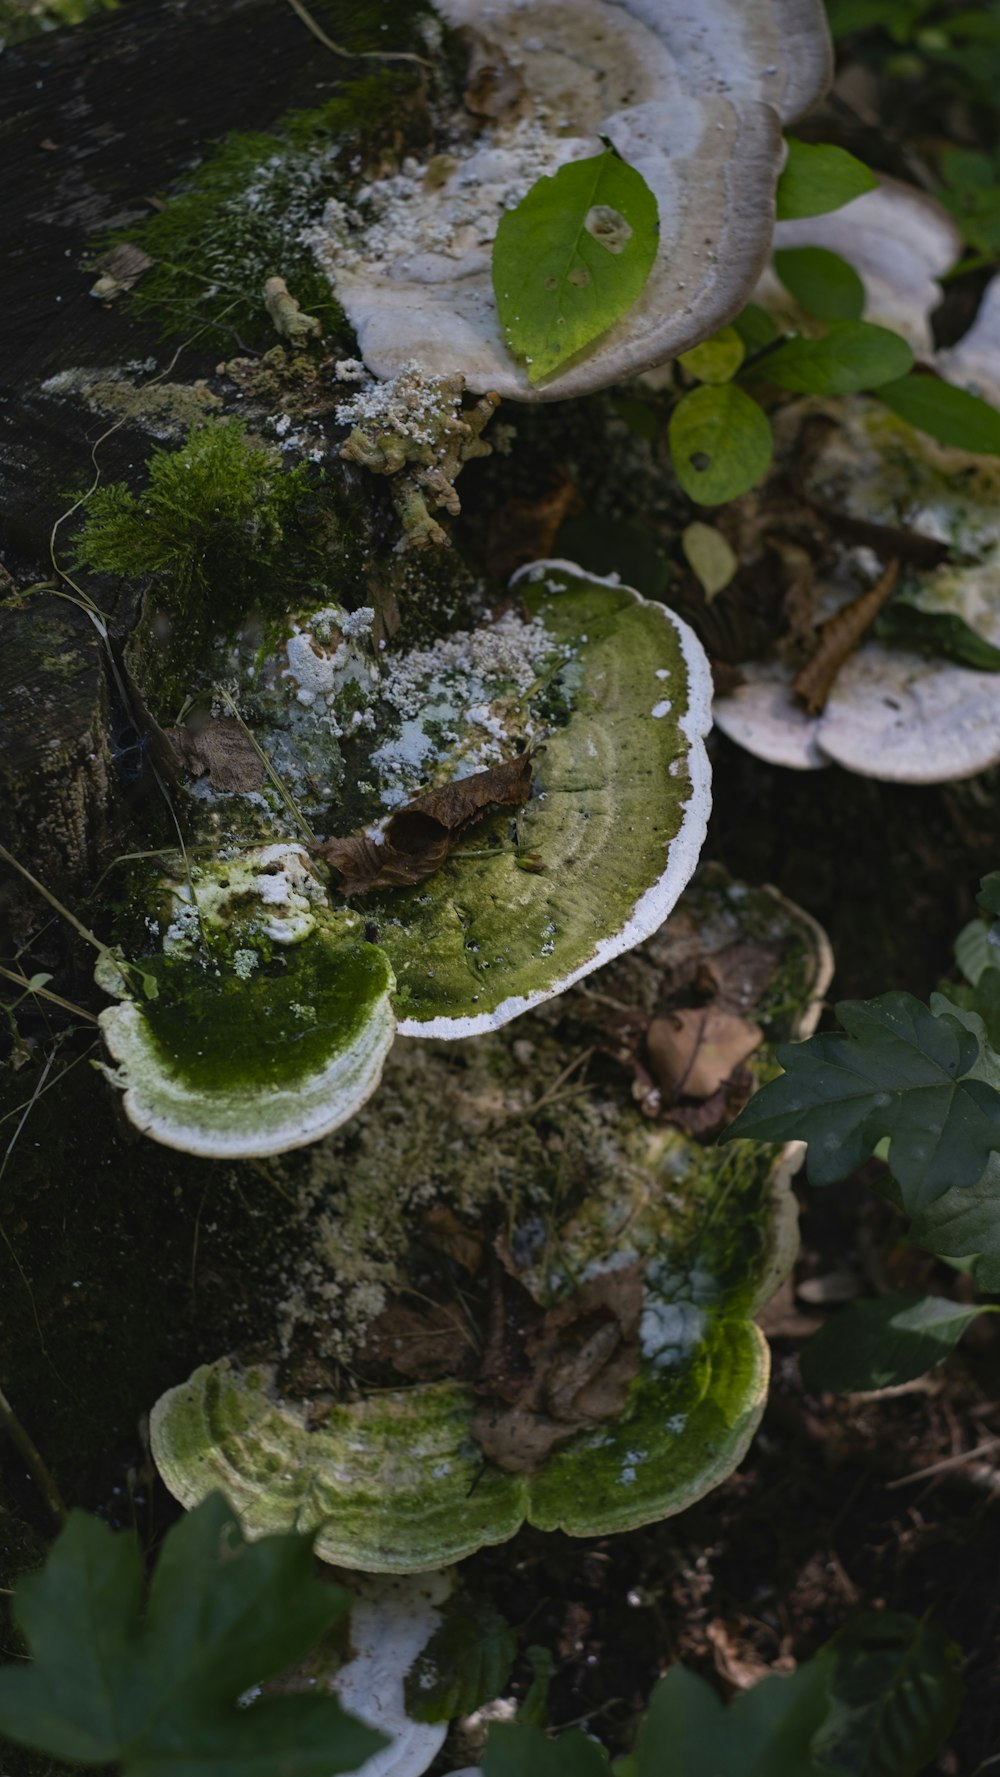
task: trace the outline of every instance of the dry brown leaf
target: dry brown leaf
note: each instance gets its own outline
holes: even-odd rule
[[[778,949],[763,944],[738,942],[706,956],[703,966],[713,985],[713,1000],[717,1009],[746,1014],[757,1005],[775,973],[779,960]]]
[[[460,1265],[471,1275],[477,1275],[483,1267],[486,1245],[484,1233],[464,1225],[449,1207],[436,1204],[423,1215],[423,1226],[430,1245]]]
[[[526,107],[527,95],[523,73],[509,61],[501,45],[469,28],[459,32],[468,47],[467,83],[463,93],[463,104],[474,116],[491,119],[514,116]]]
[[[689,1008],[667,1013],[652,1020],[646,1034],[647,1057],[651,1071],[664,1097],[672,1099],[682,1096],[707,1100],[721,1088],[737,1068],[761,1043],[763,1034],[759,1026],[714,1005],[700,1008]]]
[[[639,1263],[592,1278],[568,1300],[544,1314],[520,1341],[521,1348],[513,1365],[509,1347],[503,1350],[503,1373],[498,1372],[497,1349],[487,1351],[476,1386],[478,1392],[501,1397],[477,1410],[472,1429],[487,1458],[508,1473],[531,1473],[561,1441],[621,1414],[640,1361],[638,1330],[644,1291],[644,1265]],[[512,1280],[504,1276],[501,1290],[509,1300]]]
[[[552,485],[532,498],[512,498],[502,505],[491,523],[486,548],[486,557],[491,570],[501,582],[506,582],[518,568],[529,562],[547,559],[554,554],[558,532],[568,517],[582,510],[583,504],[578,488],[565,470],[557,465]]]
[[[164,731],[176,758],[183,767],[197,777],[208,775],[214,789],[221,792],[249,792],[258,790],[265,780],[265,765],[242,724],[232,716],[208,717],[199,725],[170,728]]]
[[[808,712],[813,715],[821,714],[840,669],[858,646],[895,584],[899,566],[898,559],[893,559],[875,585],[852,601],[821,626],[817,645],[810,659],[793,681],[793,690],[803,701]]]
[[[397,1300],[393,1302],[368,1326],[364,1355],[368,1362],[388,1365],[401,1376],[418,1381],[432,1381],[456,1374],[469,1354],[469,1336],[460,1308],[455,1304],[428,1303],[417,1310]]]
[[[732,1073],[709,1098],[695,1102],[689,1100],[660,1110],[661,1117],[697,1139],[712,1140],[733,1120],[752,1096],[754,1080],[749,1068],[741,1064],[734,1069]]]
[[[373,889],[412,886],[429,878],[445,863],[455,839],[493,807],[522,805],[530,795],[532,768],[529,756],[523,753],[516,758],[424,793],[396,812],[387,824],[381,844],[364,834],[329,840],[315,847],[319,856],[340,874],[339,890],[346,896],[366,893]]]

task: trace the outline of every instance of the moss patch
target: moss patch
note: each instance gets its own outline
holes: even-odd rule
[[[385,990],[386,964],[375,947],[363,944],[332,946],[317,936],[300,944],[277,947],[270,961],[260,963],[246,979],[232,969],[162,955],[143,962],[143,970],[157,979],[158,997],[144,1002],[143,1013],[170,1072],[196,1089],[214,1091],[294,1085],[322,1067],[331,1052],[350,1046],[365,1025],[373,998]]]
[[[349,82],[342,94],[321,108],[291,113],[278,123],[273,133],[232,133],[201,164],[188,188],[173,195],[153,217],[113,238],[134,242],[157,262],[130,296],[137,314],[156,320],[166,335],[206,325],[227,345],[268,346],[276,337],[263,303],[263,285],[268,276],[281,275],[304,309],[319,318],[325,334],[350,340],[350,332],[327,279],[300,238],[301,230],[320,216],[328,196],[343,194],[360,169],[426,145],[431,131],[426,74],[418,67],[388,64]],[[360,54],[392,45],[428,53],[416,27],[430,15],[423,6],[357,7],[353,26],[339,26],[348,47]],[[391,13],[390,32],[383,32],[372,13]]]

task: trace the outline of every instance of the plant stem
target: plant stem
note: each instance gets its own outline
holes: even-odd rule
[[[108,947],[103,943],[23,865],[0,843],[0,857],[12,867],[40,893],[44,898],[77,932],[86,941],[90,944],[102,955],[107,953]]]
[[[67,1510],[55,1481],[35,1444],[17,1417],[5,1394],[0,1389],[0,1423],[21,1455],[55,1521],[60,1525],[66,1520]]]

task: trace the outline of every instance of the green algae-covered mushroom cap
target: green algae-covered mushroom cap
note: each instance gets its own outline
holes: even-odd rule
[[[532,563],[513,582],[530,618],[540,621],[558,652],[548,680],[552,714],[534,761],[533,795],[517,821],[517,848],[508,842],[509,816],[493,816],[437,875],[417,888],[365,896],[358,904],[375,924],[396,976],[395,1005],[402,1035],[457,1038],[494,1030],[648,937],[661,925],[694,871],[704,839],[710,805],[710,772],[703,739],[711,724],[711,675],[706,655],[693,633],[675,614],[620,584],[588,575],[570,562]]]
[[[470,1429],[478,1400],[469,1387],[449,1381],[383,1391],[332,1407],[321,1428],[310,1430],[302,1406],[279,1396],[270,1367],[242,1368],[228,1358],[203,1367],[157,1402],[151,1423],[154,1458],[169,1489],[189,1507],[214,1487],[222,1487],[253,1536],[292,1528],[318,1530],[316,1551],[325,1561],[371,1571],[402,1572],[436,1568],[511,1537],[524,1522],[581,1536],[631,1529],[681,1511],[728,1476],[743,1457],[764,1408],[769,1372],[768,1346],[752,1318],[760,1298],[789,1267],[796,1249],[785,1168],[763,1154],[738,1167],[729,1161],[711,1167],[712,1185],[735,1219],[717,1233],[730,1245],[743,1221],[742,1248],[729,1252],[730,1282],[714,1301],[663,1300],[660,1323],[674,1344],[645,1358],[622,1419],[579,1435],[529,1475],[505,1473],[485,1461]],[[671,1170],[686,1139],[674,1134],[661,1157]]]
[[[603,1097],[568,1099],[558,1114],[556,1150],[529,1148],[519,1130],[505,1142],[493,1083],[511,1079],[510,1039],[490,1034],[456,1051],[449,1045],[401,1045],[390,1062],[386,1146],[374,1124],[378,1103],[363,1113],[350,1140],[335,1136],[330,1202],[342,1196],[350,1174],[383,1160],[429,1179],[451,1162],[460,1143],[469,1172],[486,1172],[498,1150],[500,1168],[555,1151],[557,1175],[577,1132],[591,1146],[593,1187],[562,1221],[532,1275],[535,1292],[562,1300],[580,1279],[639,1260],[644,1280],[640,1361],[621,1412],[575,1433],[529,1472],[512,1472],[486,1460],[472,1429],[483,1402],[469,1382],[449,1378],[402,1387],[358,1388],[352,1399],[287,1389],[283,1365],[225,1359],[204,1366],[156,1403],[151,1421],[154,1458],[169,1489],[188,1506],[216,1486],[226,1491],[251,1535],[295,1527],[318,1531],[317,1552],[332,1563],[373,1571],[402,1572],[437,1568],[509,1537],[525,1522],[582,1536],[626,1530],[679,1512],[722,1481],[740,1462],[763,1410],[769,1371],[768,1347],[753,1318],[790,1268],[796,1245],[796,1215],[789,1180],[799,1155],[753,1147],[744,1152],[703,1145],[676,1126],[648,1123],[624,1094],[616,1112]],[[774,1070],[770,1041],[809,1029],[829,974],[829,950],[809,922],[768,891],[748,893],[733,884],[734,899],[720,909],[718,894],[695,901],[724,934],[757,926],[784,955],[764,1047],[752,1059],[757,1078]],[[415,1068],[419,1096],[440,1087],[428,1112],[435,1134],[424,1143],[393,1080]],[[646,963],[644,951],[623,959],[600,978],[611,994],[630,993]],[[551,1012],[519,1025],[542,1055]],[[344,1237],[342,1223],[325,1244],[335,1276]],[[364,1343],[352,1371],[365,1374]],[[546,1067],[562,1058],[558,1049],[546,1049]],[[319,1200],[310,1198],[309,1217],[321,1214]]]
[[[118,1070],[109,1076],[123,1091],[126,1114],[139,1129],[165,1145],[216,1159],[275,1154],[316,1140],[354,1114],[374,1090],[396,1031],[391,1004],[393,977],[386,955],[343,922],[336,927],[326,918],[323,887],[301,846],[278,843],[188,868],[185,882],[160,884],[160,900],[166,904],[164,950],[134,970],[103,957],[96,973],[100,986],[123,997],[100,1015],[102,1035]]]

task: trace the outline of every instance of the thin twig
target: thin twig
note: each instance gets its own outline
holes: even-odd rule
[[[886,1483],[886,1490],[893,1490],[958,1467],[988,1452],[1000,1444],[1000,1437],[993,1437],[975,1448],[941,1460],[928,1466]]]
[[[315,834],[295,803],[293,798],[262,747],[243,719],[234,700],[225,687],[217,684],[213,690],[226,704],[234,718],[238,723],[253,747],[272,782],[310,844],[317,844],[317,839]]]
[[[96,1025],[99,1021],[95,1015],[40,985],[36,986],[28,978],[0,965],[0,976],[19,986],[24,990],[22,999],[30,994],[47,1000],[78,1017]]]
[[[30,1436],[17,1417],[5,1394],[0,1389],[0,1423],[20,1453],[48,1508],[57,1523],[61,1525],[66,1520],[67,1510],[55,1481],[41,1455]]]
[[[330,38],[306,7],[302,0],[287,0],[296,15],[311,33],[323,46],[336,55],[346,60],[365,59],[374,59],[382,61],[406,61],[428,68],[434,66],[430,61],[412,52],[352,52]]]
[[[44,898],[77,932],[81,937],[95,948],[103,957],[109,948],[103,943],[21,863],[0,843],[0,857],[12,867],[40,893]]]

